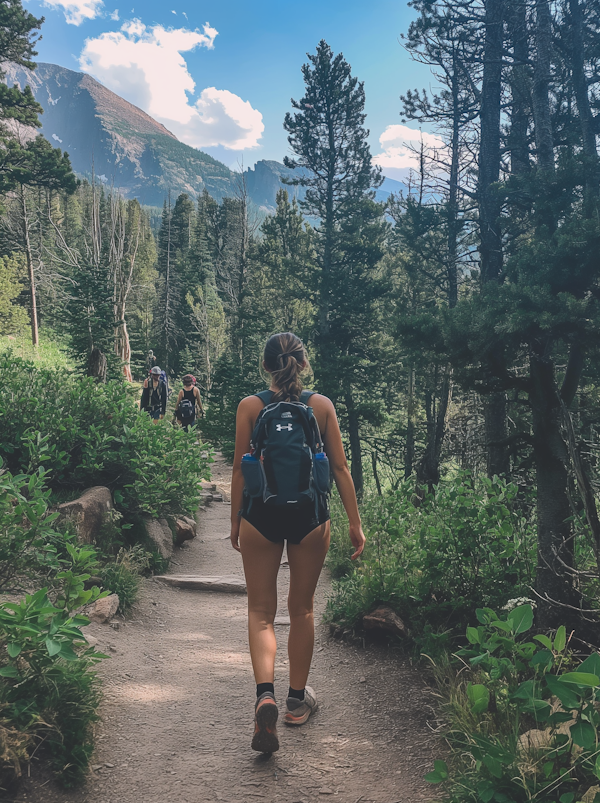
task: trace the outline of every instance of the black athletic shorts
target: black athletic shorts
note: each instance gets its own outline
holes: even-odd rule
[[[321,496],[317,512],[313,503],[298,506],[294,505],[289,507],[265,505],[261,498],[252,498],[244,494],[242,517],[258,530],[265,538],[274,543],[282,543],[286,541],[292,544],[299,544],[305,536],[330,519],[328,497]]]

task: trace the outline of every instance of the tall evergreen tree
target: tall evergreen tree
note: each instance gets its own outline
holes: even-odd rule
[[[295,158],[285,157],[286,167],[303,169],[291,182],[306,187],[303,210],[320,220],[316,230],[316,250],[319,269],[319,290],[317,336],[318,359],[316,364],[319,390],[345,406],[345,420],[350,446],[352,475],[358,493],[362,490],[363,475],[360,427],[370,406],[365,404],[375,392],[369,381],[370,348],[375,320],[374,305],[383,289],[375,270],[381,257],[384,232],[382,207],[374,202],[374,189],[381,184],[380,170],[373,165],[365,126],[365,104],[364,85],[351,75],[351,69],[342,54],[335,55],[323,39],[302,69],[306,94],[299,100],[291,100],[295,113],[286,114],[284,124]]]

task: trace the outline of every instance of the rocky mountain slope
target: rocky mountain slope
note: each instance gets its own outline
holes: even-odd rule
[[[39,63],[34,72],[11,64],[3,66],[8,84],[29,85],[44,110],[42,117],[42,132],[52,143],[68,152],[74,171],[83,176],[91,176],[92,170],[101,181],[118,189],[124,196],[138,198],[144,205],[161,206],[169,191],[174,199],[183,191],[197,197],[205,188],[216,200],[237,194],[240,178],[225,165],[205,153],[181,142],[167,129],[143,111],[106,88],[91,76],[48,63]],[[279,162],[262,160],[244,174],[251,201],[265,213],[274,210],[277,191],[283,186],[282,179],[294,173]],[[402,189],[403,184],[386,179],[386,184],[377,191],[380,200]],[[303,188],[288,187],[288,192],[302,198]]]
[[[69,153],[74,170],[81,175],[90,175],[93,167],[95,174],[108,184],[112,184],[128,197],[137,197],[143,204],[160,205],[170,189],[173,196],[185,191],[195,196],[205,188],[218,200],[232,193],[233,174],[226,166],[206,154],[182,143],[163,126],[145,113],[106,88],[90,76],[51,64],[39,63],[34,72],[12,65],[6,69],[6,83],[29,84],[36,98],[43,108],[42,132],[49,140]]]

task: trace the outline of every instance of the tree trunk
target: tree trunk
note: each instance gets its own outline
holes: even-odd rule
[[[478,188],[480,243],[481,280],[482,288],[500,281],[503,263],[502,238],[500,227],[501,205],[499,195],[495,186],[499,180],[500,162],[500,133],[501,91],[503,47],[503,23],[506,0],[487,0],[485,8],[485,45],[481,100],[481,139],[479,161]],[[499,445],[506,439],[506,424],[507,409],[505,393],[492,393],[484,401],[484,416],[487,450],[488,476],[508,473],[510,468],[506,446]],[[490,356],[490,361],[501,365],[504,361],[502,352]],[[493,366],[487,365],[488,371],[494,373]]]
[[[131,363],[131,351],[127,325],[125,318],[125,312],[124,305],[119,305],[117,312],[117,320],[115,330],[115,349],[116,355],[122,364],[123,374],[128,382],[132,382]]]
[[[375,482],[378,495],[382,497],[382,490],[381,483],[379,477],[377,462],[377,453],[374,449],[371,454],[373,475]]]
[[[599,182],[599,172],[595,125],[590,105],[588,90],[588,83],[584,63],[585,53],[584,49],[583,16],[582,6],[579,0],[569,0],[569,9],[571,20],[571,56],[572,76],[582,136],[583,151],[587,159],[586,168],[586,194],[589,200],[598,198]]]
[[[94,347],[91,352],[88,358],[87,372],[87,376],[94,377],[103,383],[106,382],[107,374],[107,361],[106,357],[99,348]]]
[[[529,159],[528,140],[529,115],[528,110],[530,102],[531,91],[529,75],[529,42],[526,12],[526,4],[520,0],[515,0],[511,5],[509,20],[510,33],[513,47],[513,64],[510,75],[511,104],[510,111],[510,131],[507,143],[511,156],[511,172],[515,175],[521,175],[528,172],[530,167]]]
[[[362,496],[363,486],[363,473],[362,456],[359,426],[359,419],[354,404],[354,400],[350,390],[345,393],[345,402],[347,410],[348,420],[348,430],[350,442],[351,473],[357,497]]]
[[[444,436],[447,414],[452,392],[452,372],[450,367],[445,368],[436,414],[432,418],[429,435],[425,451],[417,467],[417,481],[420,486],[427,485],[430,492],[440,482],[440,472],[439,467]]]
[[[577,606],[578,599],[569,570],[574,564],[574,546],[570,523],[571,511],[567,491],[567,448],[561,433],[561,401],[556,391],[553,361],[535,354],[530,359],[531,390],[529,398],[531,404],[537,484],[537,509],[538,553],[535,589],[539,598],[537,622],[541,629],[557,628],[560,624],[573,625],[577,620],[576,612],[562,606],[567,605]]]
[[[496,476],[507,476],[510,471],[510,457],[505,443],[507,436],[507,400],[505,392],[495,392],[486,395],[483,399],[485,432],[487,453],[487,474],[489,478]]]
[[[26,258],[30,289],[30,316],[32,339],[32,343],[34,347],[38,347],[39,341],[36,289],[32,251],[30,239],[29,224],[29,214],[26,201],[25,188],[21,184],[19,192],[19,197],[21,208],[21,221],[23,240]]]
[[[164,312],[165,320],[164,330],[165,340],[165,370],[167,377],[169,374],[169,368],[170,362],[169,358],[171,337],[171,329],[172,325],[171,318],[171,223],[172,219],[171,208],[171,195],[169,189],[168,198],[168,224],[166,269],[165,276],[165,308]]]
[[[538,163],[543,170],[554,171],[554,157],[551,115],[549,100],[550,72],[552,41],[552,23],[550,11],[547,0],[535,0],[536,15],[535,34],[536,56],[534,66],[532,104],[535,123],[535,140]]]
[[[406,480],[412,475],[414,467],[415,451],[415,421],[416,417],[415,408],[415,370],[412,366],[409,370],[409,374],[407,408],[407,423],[406,442],[404,466],[404,476]]]

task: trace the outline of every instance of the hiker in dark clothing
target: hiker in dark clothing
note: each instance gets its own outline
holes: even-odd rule
[[[156,358],[154,355],[152,350],[149,350],[148,353],[146,360],[146,369],[149,374],[151,370],[156,364]]]
[[[179,391],[176,406],[176,416],[184,430],[186,431],[195,425],[197,415],[202,416],[203,412],[202,404],[199,391],[196,385],[196,378],[189,374],[182,379],[184,389]]]
[[[140,403],[140,409],[147,411],[155,423],[163,419],[166,411],[167,399],[167,389],[166,384],[161,377],[161,370],[158,366],[154,366],[151,370],[150,378],[145,382]]]

